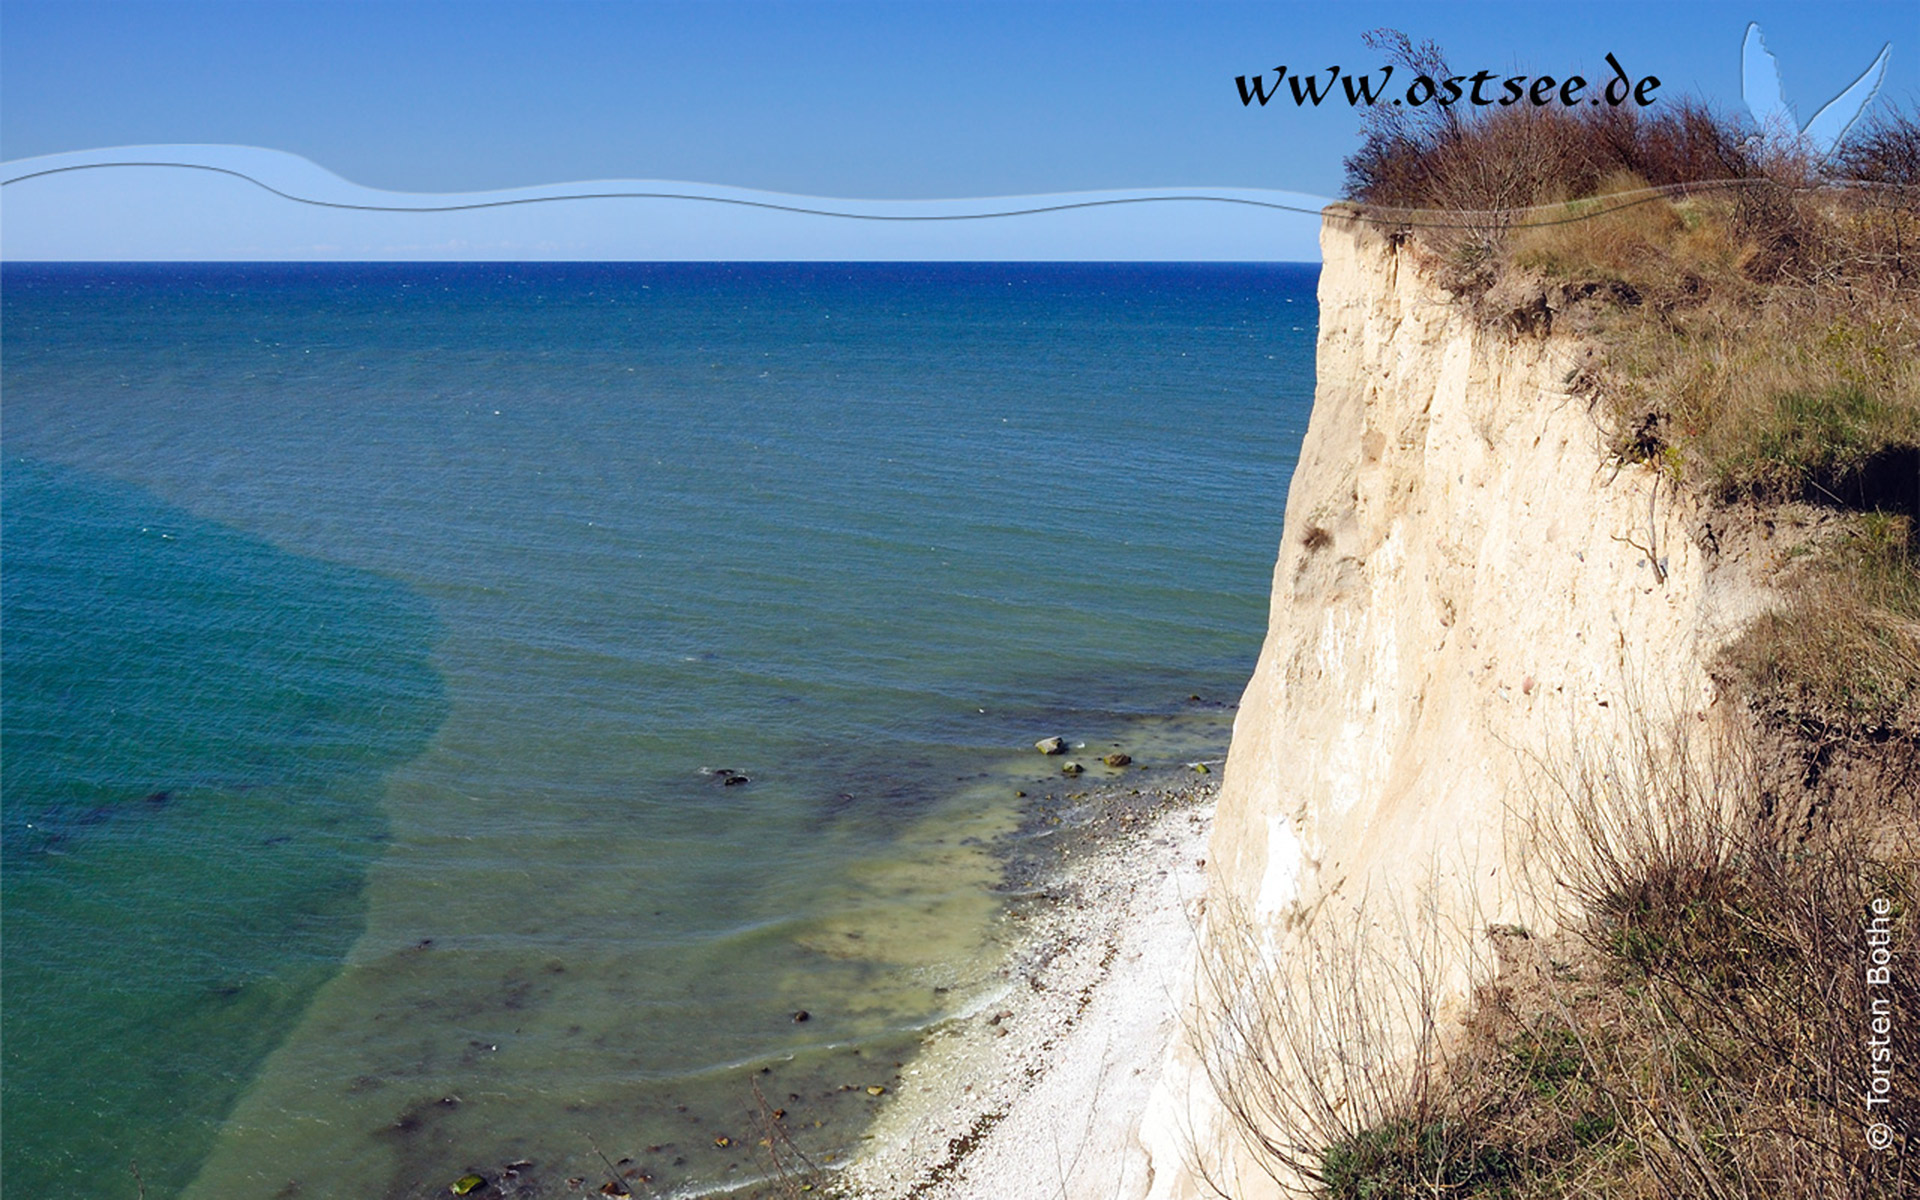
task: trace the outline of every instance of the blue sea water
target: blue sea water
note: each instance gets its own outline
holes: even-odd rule
[[[997,841],[1017,824],[1014,790],[1036,788],[1036,736],[1124,742],[1144,763],[1218,754],[1224,713],[1187,700],[1235,698],[1258,650],[1285,493],[1311,400],[1315,269],[1281,265],[9,265],[0,276],[3,674],[5,1184],[22,1196],[429,1196],[462,1174],[526,1157],[526,1195],[630,1155],[664,1195],[752,1178],[751,1085],[760,1079],[823,1156],[857,1144],[873,1083],[890,1084],[921,1031],[994,987]]]

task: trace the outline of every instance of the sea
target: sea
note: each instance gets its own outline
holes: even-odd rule
[[[636,1196],[742,1195],[768,1183],[766,1119],[827,1167],[858,1152],[874,1113],[900,1094],[926,1031],[991,1003],[1004,984],[1006,857],[1036,796],[1218,758],[1262,639],[1287,487],[1312,402],[1316,266],[1290,264],[12,264],[0,268],[0,1035],[5,1193],[42,1200],[439,1197],[472,1172],[497,1196],[595,1195],[618,1175]],[[1090,772],[1070,781],[1032,747],[1063,735]]]

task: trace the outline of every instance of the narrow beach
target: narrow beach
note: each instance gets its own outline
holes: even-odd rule
[[[1173,771],[1040,803],[1032,820],[1038,835],[1025,840],[1009,862],[1007,887],[1016,897],[1002,919],[1021,928],[1003,969],[1006,988],[982,1009],[939,1026],[903,1075],[897,1098],[868,1135],[868,1150],[836,1182],[858,1200],[957,1200],[965,1196],[1017,1200],[1095,1195],[1123,1200],[1144,1196],[1151,1180],[1135,1135],[1165,1050],[1180,1030],[1175,999],[1194,938],[1218,775]]]

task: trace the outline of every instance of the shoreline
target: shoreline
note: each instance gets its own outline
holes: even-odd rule
[[[1006,1200],[1091,1194],[1119,1199],[1144,1196],[1152,1176],[1135,1134],[1167,1047],[1180,1032],[1175,998],[1192,948],[1219,777],[1172,770],[1038,801],[1009,859],[1003,890],[1012,898],[1000,920],[1013,928],[997,998],[932,1030],[900,1078],[897,1101],[880,1114],[851,1163],[833,1172],[831,1187],[850,1200],[953,1200],[980,1195]]]

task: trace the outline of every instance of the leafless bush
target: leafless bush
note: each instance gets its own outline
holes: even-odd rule
[[[1525,1200],[1596,1195],[1676,1198],[1785,1196],[1858,1200],[1920,1189],[1920,1079],[1910,1070],[1920,1051],[1920,861],[1920,795],[1878,796],[1824,821],[1781,820],[1785,796],[1756,722],[1704,742],[1691,716],[1666,727],[1636,710],[1613,736],[1592,732],[1541,770],[1542,789],[1517,815],[1536,909],[1562,922],[1550,938],[1507,926],[1489,929],[1501,966],[1490,980],[1475,946],[1443,937],[1433,909],[1414,930],[1383,938],[1364,913],[1277,933],[1245,910],[1217,900],[1203,943],[1200,1013],[1190,1037],[1244,1154],[1287,1193],[1349,1199],[1447,1195]],[[1441,1001],[1464,965],[1479,983],[1465,1021],[1454,1022]],[[1876,1074],[1876,1045],[1905,1071]],[[1223,1197],[1235,1184],[1215,1171],[1208,1180]],[[1877,1122],[1891,1130],[1891,1150],[1878,1140]]]
[[[1449,1187],[1486,1170],[1486,1143],[1498,1097],[1471,1084],[1477,1073],[1461,1067],[1441,1027],[1446,964],[1464,968],[1473,951],[1452,944],[1435,909],[1427,905],[1411,924],[1380,929],[1361,910],[1285,940],[1284,957],[1277,957],[1270,929],[1231,899],[1217,899],[1210,910],[1199,975],[1201,999],[1189,1039],[1249,1161],[1291,1194],[1346,1194],[1355,1179],[1381,1173],[1415,1186]],[[1201,1172],[1219,1195],[1228,1196],[1231,1182],[1202,1160]]]
[[[1577,925],[1588,917],[1609,921],[1622,906],[1663,906],[1725,866],[1732,856],[1734,813],[1753,810],[1752,785],[1756,775],[1744,744],[1731,739],[1701,748],[1683,720],[1667,728],[1647,715],[1650,703],[1638,694],[1627,701],[1628,713],[1604,735],[1593,731],[1571,735],[1567,746],[1535,764],[1536,793],[1517,814],[1513,856],[1521,861],[1535,907],[1557,912],[1564,924]]]
[[[1835,172],[1845,179],[1859,182],[1861,216],[1856,223],[1855,239],[1889,269],[1910,283],[1920,276],[1920,110],[1912,109],[1884,111],[1846,140],[1836,155]]]
[[[1409,198],[1426,194],[1437,152],[1461,135],[1460,116],[1449,106],[1408,107],[1382,104],[1368,106],[1361,111],[1362,148],[1345,161],[1347,197],[1387,205],[1403,204]],[[1362,40],[1369,48],[1385,53],[1394,66],[1435,79],[1445,79],[1452,74],[1443,51],[1431,40],[1416,45],[1401,31],[1382,28],[1365,33]]]
[[[1667,112],[1652,116],[1631,109],[1609,109],[1575,112],[1529,107],[1487,109],[1412,133],[1401,123],[1376,121],[1363,131],[1363,150],[1348,160],[1347,195],[1353,200],[1387,209],[1448,213],[1487,213],[1557,203],[1594,194],[1603,180],[1622,173],[1641,177],[1649,187],[1670,188],[1764,178],[1766,173],[1739,125],[1697,102],[1684,100]]]
[[[1774,820],[1787,797],[1764,769],[1755,725],[1698,747],[1683,724],[1658,736],[1641,720],[1621,744],[1586,748],[1548,774],[1557,782],[1527,825],[1543,880],[1573,904],[1571,926],[1613,991],[1611,998],[1561,996],[1554,1002],[1596,1088],[1619,1113],[1636,1175],[1662,1196],[1869,1197],[1920,1187],[1920,1159],[1876,1145],[1869,1127],[1920,1105],[1913,1073],[1889,1080],[1879,1108],[1866,1103],[1875,1086],[1870,1045],[1877,1036],[1897,1062],[1920,1062],[1920,1028],[1875,1023],[1878,1014],[1920,1011],[1920,978],[1903,966],[1876,984],[1868,973],[1878,945],[1894,962],[1909,963],[1920,948],[1920,874],[1910,838],[1886,839],[1885,827],[1915,830],[1920,796],[1890,796],[1822,822]]]
[[[1756,281],[1815,282],[1878,270],[1911,279],[1916,273],[1916,220],[1920,206],[1920,125],[1913,110],[1886,109],[1824,161],[1803,150],[1768,146],[1749,125],[1690,98],[1657,112],[1608,106],[1587,109],[1370,106],[1362,112],[1362,147],[1346,161],[1346,196],[1367,206],[1372,219],[1418,230],[1422,241],[1451,263],[1455,290],[1481,290],[1499,274],[1505,238],[1516,226],[1595,218],[1606,209],[1544,214],[1532,211],[1623,190],[1611,181],[1629,177],[1670,200],[1690,194],[1724,194],[1733,206],[1731,227],[1750,248],[1743,265]],[[1431,41],[1417,45],[1395,30],[1375,30],[1366,42],[1415,74],[1444,79],[1450,71],[1444,52]]]
[[[1920,186],[1920,113],[1911,107],[1905,110],[1896,109],[1884,110],[1846,140],[1837,153],[1836,170],[1846,179],[1911,187]]]

